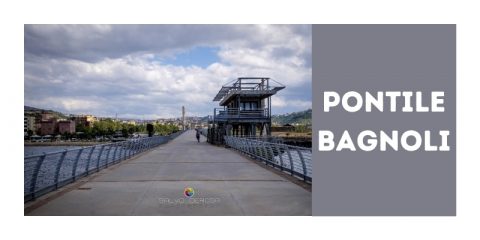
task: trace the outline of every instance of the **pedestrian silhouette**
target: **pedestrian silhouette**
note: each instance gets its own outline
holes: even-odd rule
[[[200,134],[199,129],[196,129],[196,137],[198,142],[200,142]]]

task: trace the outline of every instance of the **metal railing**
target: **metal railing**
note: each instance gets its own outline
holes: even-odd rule
[[[281,171],[286,172],[294,176],[303,180],[303,181],[311,183],[312,179],[312,149],[278,143],[259,140],[252,138],[228,136],[224,136],[225,144],[230,147],[261,161]]]
[[[241,118],[249,119],[256,118],[267,118],[269,117],[269,113],[268,108],[263,109],[249,110],[243,110],[236,108],[225,108],[227,109],[219,108],[215,108],[214,111],[215,112],[214,119],[220,119]]]
[[[42,195],[55,190],[78,179],[120,162],[140,153],[152,148],[168,142],[183,133],[183,131],[179,131],[167,136],[156,136],[144,138],[132,139],[125,141],[77,148],[28,156],[24,156],[24,201],[26,202],[34,199]]]
[[[235,137],[237,137],[244,138],[252,140],[263,141],[273,143],[284,144],[284,139],[280,137],[272,136],[261,136],[243,135],[239,135]]]

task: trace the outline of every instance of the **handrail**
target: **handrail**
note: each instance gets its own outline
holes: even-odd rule
[[[52,191],[60,187],[73,182],[83,177],[107,167],[113,165],[147,150],[165,143],[175,138],[185,131],[179,131],[166,136],[156,136],[129,140],[111,143],[95,145],[87,147],[82,147],[26,156],[24,158],[24,202],[33,200],[42,195]]]
[[[255,139],[255,137],[247,137],[225,136],[225,144],[230,147],[275,168],[281,171],[286,172],[308,183],[312,183],[312,149],[310,148],[299,147],[275,142],[266,141],[266,139]]]
[[[237,108],[215,108],[214,111],[215,115],[214,116],[215,119],[228,118],[268,118],[269,116],[269,112],[268,108],[262,109],[244,110]]]

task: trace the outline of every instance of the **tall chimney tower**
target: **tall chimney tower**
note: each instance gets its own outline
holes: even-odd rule
[[[185,108],[186,107],[182,106],[182,130],[185,130]]]

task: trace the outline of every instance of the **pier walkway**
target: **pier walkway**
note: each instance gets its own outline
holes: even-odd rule
[[[265,167],[233,150],[208,144],[203,136],[199,144],[195,138],[195,131],[191,130],[184,133],[167,144],[161,145],[126,161],[103,170],[81,181],[66,186],[25,205],[25,215],[183,215],[311,215],[311,192],[292,182],[287,178]],[[184,195],[186,187],[188,195]]]

